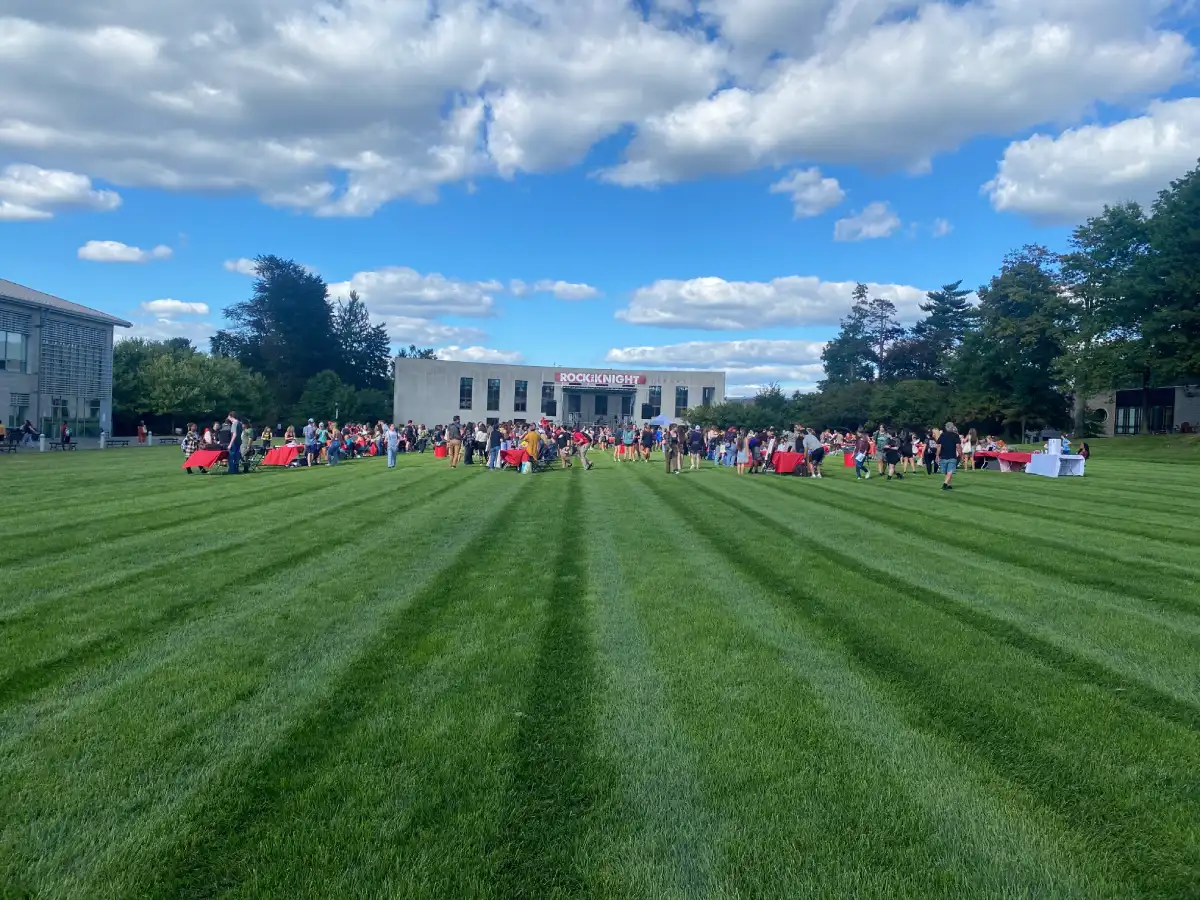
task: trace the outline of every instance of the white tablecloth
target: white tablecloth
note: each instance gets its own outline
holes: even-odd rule
[[[1030,462],[1026,467],[1025,473],[1049,477],[1084,476],[1085,462],[1084,456],[1074,455],[1033,454]]]

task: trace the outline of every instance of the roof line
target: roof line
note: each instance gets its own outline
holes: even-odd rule
[[[130,328],[133,323],[107,313],[97,310],[0,278],[0,298],[51,310],[106,324]]]

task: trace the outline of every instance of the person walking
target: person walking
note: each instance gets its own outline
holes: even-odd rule
[[[400,439],[400,435],[394,423],[388,426],[386,433],[387,468],[395,468],[396,464],[396,458],[399,447]]]
[[[576,452],[582,462],[585,471],[590,470],[592,465],[588,458],[588,453],[592,444],[592,442],[588,435],[581,429],[577,428],[572,436]]]
[[[315,466],[320,453],[320,444],[318,440],[318,430],[312,418],[309,418],[307,423],[304,427],[303,434],[305,446],[306,464],[310,468]]]
[[[689,460],[689,471],[698,471],[701,467],[701,458],[705,451],[705,441],[703,433],[698,426],[694,426],[688,434],[687,441]]]
[[[227,474],[232,475],[239,474],[241,463],[241,447],[243,427],[235,412],[231,411],[227,418],[230,428],[230,438],[227,446],[228,458]]]
[[[459,416],[454,416],[452,421],[446,432],[447,456],[448,454],[449,468],[454,469],[457,467],[462,450],[462,428]]]
[[[953,422],[947,422],[938,440],[938,444],[941,470],[944,477],[942,489],[947,491],[952,489],[951,481],[956,470],[961,452],[961,439]]]
[[[869,460],[871,440],[865,430],[859,430],[855,443],[855,464],[856,480],[870,480]]]
[[[331,421],[329,424],[329,428],[327,452],[327,464],[332,467],[339,463],[342,446],[342,435],[336,423]]]
[[[930,428],[926,432],[922,458],[927,475],[932,475],[936,469],[938,457],[938,447],[937,440],[940,434],[936,428]]]

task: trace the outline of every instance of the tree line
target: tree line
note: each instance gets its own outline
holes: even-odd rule
[[[825,375],[816,392],[787,396],[774,385],[762,391],[752,404],[728,403],[691,410],[688,417],[697,423],[756,428],[779,427],[794,422],[847,429],[879,423],[920,429],[950,419],[993,433],[1024,434],[1028,428],[1050,426],[1089,435],[1095,423],[1085,401],[1109,389],[1141,388],[1144,422],[1149,422],[1150,389],[1200,380],[1200,170],[1199,166],[1161,191],[1148,211],[1133,201],[1109,207],[1073,230],[1066,253],[1056,253],[1040,245],[1027,245],[1005,256],[998,273],[976,291],[976,302],[960,280],[928,293],[920,307],[923,317],[909,329],[900,325],[894,303],[871,295],[865,283],[855,286],[850,311],[822,353]]]
[[[140,420],[159,430],[170,430],[189,421],[205,422],[224,417],[232,408],[255,423],[300,422],[308,418],[371,421],[391,418],[393,391],[390,344],[385,326],[372,324],[367,306],[353,290],[346,299],[331,299],[324,279],[294,261],[267,254],[256,258],[256,274],[250,297],[223,310],[229,325],[212,336],[207,354],[182,337],[159,342],[132,338],[117,343],[113,356],[114,429],[128,434]],[[398,352],[403,356],[436,358],[433,349],[411,346]]]

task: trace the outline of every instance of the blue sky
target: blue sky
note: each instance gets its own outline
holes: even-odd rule
[[[454,0],[432,19],[421,4],[347,0],[323,19],[306,0],[270,0],[251,12],[228,0],[199,11],[173,1],[106,0],[84,10],[61,0],[14,0],[8,49],[0,49],[0,276],[123,316],[145,337],[187,335],[201,344],[251,285],[234,261],[270,252],[311,265],[341,294],[354,285],[397,342],[436,346],[448,356],[581,366],[725,368],[734,394],[774,381],[803,388],[819,378],[819,348],[849,304],[849,282],[871,282],[911,317],[922,292],[961,278],[972,289],[993,275],[1006,252],[1028,241],[1063,247],[1072,225],[1109,202],[1150,198],[1200,156],[1200,99],[1195,98],[1191,8],[1158,0],[1097,0],[1084,15],[1064,0],[942,4],[849,0],[667,0],[643,13],[621,0],[477,4]],[[35,54],[58,48],[90,56],[89,64],[28,86]],[[378,34],[395,37],[397,64],[358,49]],[[254,54],[258,66],[232,72],[223,53]]]

